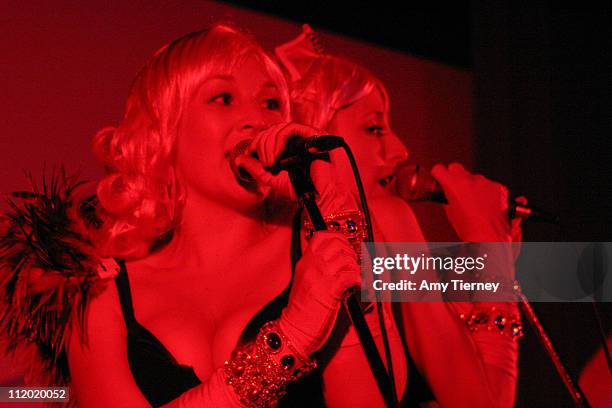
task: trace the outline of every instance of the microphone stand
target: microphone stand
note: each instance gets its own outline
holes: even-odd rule
[[[343,305],[353,324],[362,345],[370,367],[387,407],[394,408],[399,407],[389,374],[386,370],[364,316],[356,290],[352,288],[348,297],[345,298]],[[310,165],[314,159],[312,155],[305,155],[288,169],[289,177],[297,195],[309,214],[315,230],[327,230],[326,224],[315,200],[316,191],[310,176]]]
[[[556,371],[573,400],[575,406],[581,408],[588,408],[590,406],[583,392],[578,385],[572,379],[555,349],[550,338],[545,331],[527,298],[522,292],[518,283],[514,284],[514,291],[519,301],[519,305],[524,314],[538,337],[554,366]]]

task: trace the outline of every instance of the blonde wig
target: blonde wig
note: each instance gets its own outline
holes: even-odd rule
[[[276,64],[250,36],[228,25],[216,25],[209,29],[188,34],[159,49],[140,71],[131,85],[123,119],[117,128],[105,128],[98,132],[93,141],[94,151],[105,167],[107,174],[98,184],[97,193],[101,218],[105,221],[97,240],[102,255],[126,258],[135,258],[144,256],[169,237],[180,222],[180,210],[185,199],[181,185],[174,172],[174,148],[182,112],[186,102],[201,83],[211,76],[229,73],[246,59],[253,56],[261,61],[281,93],[282,109],[286,119],[290,116],[289,92],[282,72]]]

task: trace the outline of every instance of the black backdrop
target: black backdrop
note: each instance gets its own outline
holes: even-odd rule
[[[508,2],[503,8],[481,0],[472,5],[472,47],[475,94],[475,156],[478,168],[485,174],[507,182],[511,191],[527,195],[533,202],[555,211],[563,220],[560,228],[541,225],[525,225],[526,241],[611,241],[612,198],[609,139],[611,134],[610,93],[610,36],[608,32],[608,10],[583,8],[561,9],[542,4],[527,7]],[[551,335],[570,372],[576,376],[598,346],[597,327],[591,304],[535,304],[534,308]],[[571,401],[563,391],[562,386],[533,336],[527,336],[521,347],[518,406],[571,406]],[[610,336],[612,325],[612,303],[600,304],[605,328]],[[601,379],[612,391],[612,374],[604,372]]]

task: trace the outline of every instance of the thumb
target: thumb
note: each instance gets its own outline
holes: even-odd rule
[[[457,199],[456,195],[453,189],[453,182],[454,184],[453,176],[449,170],[442,164],[436,164],[432,169],[430,173],[433,178],[437,181],[442,188],[443,192],[446,197],[449,204],[455,203]]]
[[[448,170],[443,164],[436,164],[431,170],[430,174],[442,185],[447,182],[449,177]]]

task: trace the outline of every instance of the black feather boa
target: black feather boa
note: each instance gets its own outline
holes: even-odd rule
[[[26,379],[27,385],[46,386],[66,386],[70,379],[66,349],[69,336],[72,331],[78,332],[82,341],[86,341],[83,334],[85,310],[88,300],[100,290],[103,280],[98,273],[101,261],[95,254],[94,247],[89,239],[83,218],[89,207],[78,202],[75,193],[85,183],[74,177],[67,177],[63,169],[43,178],[41,187],[37,186],[30,174],[31,192],[14,192],[8,200],[9,209],[3,216],[0,231],[0,332],[3,338],[5,351],[12,355],[27,368]]]

